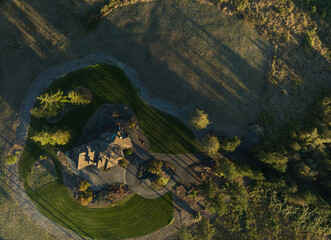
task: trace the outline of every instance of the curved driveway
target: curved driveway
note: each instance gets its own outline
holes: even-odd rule
[[[182,183],[188,186],[194,183],[196,179],[189,171],[189,166],[196,164],[203,160],[210,158],[208,156],[200,154],[176,154],[154,153],[149,153],[141,149],[138,149],[136,159],[127,167],[126,176],[126,182],[129,187],[136,193],[141,196],[148,199],[154,199],[159,197],[171,190],[174,185],[178,182]],[[173,178],[169,181],[167,185],[162,188],[158,190],[154,190],[146,184],[140,183],[136,175],[139,167],[143,162],[153,159],[156,159],[165,161],[173,164],[175,169],[175,173]]]

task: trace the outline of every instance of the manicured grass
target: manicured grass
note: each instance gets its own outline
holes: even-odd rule
[[[137,116],[139,126],[148,139],[152,150],[156,152],[177,153],[188,153],[195,152],[195,139],[193,134],[184,124],[174,117],[149,106],[137,94],[133,86],[122,70],[116,67],[102,64],[90,66],[66,75],[52,84],[46,91],[56,92],[59,88],[66,91],[79,86],[85,86],[93,92],[93,101],[87,105],[75,107],[65,114],[63,118],[55,124],[50,124],[46,120],[32,118],[29,131],[29,136],[33,135],[44,127],[70,128],[76,133],[71,143],[62,150],[70,148],[84,128],[87,122],[93,114],[102,104],[111,103],[124,103],[129,105]],[[55,161],[59,180],[34,191],[26,185],[26,190],[43,214],[52,220],[85,236],[100,239],[114,239],[140,236],[152,232],[169,224],[173,217],[173,208],[170,194],[155,200],[149,200],[136,196],[123,205],[110,208],[89,209],[81,206],[72,199],[62,182],[62,175],[58,161]],[[46,153],[56,159],[56,147],[48,146],[42,146],[28,139],[27,143],[19,164],[19,172],[21,177],[26,180],[30,174],[31,168],[40,155]]]
[[[137,195],[125,204],[116,207],[108,208],[88,208],[78,205],[69,195],[65,187],[57,182],[52,183],[34,192],[27,189],[30,196],[44,215],[63,226],[71,229],[84,236],[96,239],[116,239],[137,237],[154,231],[167,225],[171,222],[173,215],[173,209],[171,201],[171,194],[169,193],[160,198],[153,200],[147,200]]]

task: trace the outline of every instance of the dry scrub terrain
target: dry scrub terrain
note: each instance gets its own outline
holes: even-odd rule
[[[60,62],[98,52],[108,53],[132,67],[138,72],[151,94],[165,99],[190,111],[198,107],[205,110],[210,116],[214,129],[218,129],[228,135],[242,134],[246,125],[255,119],[260,110],[262,89],[265,85],[268,62],[272,55],[273,51],[268,42],[236,18],[221,14],[215,7],[201,4],[194,1],[168,1],[164,0],[131,5],[116,9],[95,30],[85,33],[79,23],[79,17],[86,7],[83,3],[67,2],[63,5],[56,1],[39,2],[35,1],[28,2],[8,1],[3,2],[1,30],[8,38],[0,44],[2,63],[2,87],[0,94],[17,110],[21,100],[30,83],[37,75],[48,67]],[[15,97],[10,93],[15,91]],[[69,15],[70,11],[77,12]]]

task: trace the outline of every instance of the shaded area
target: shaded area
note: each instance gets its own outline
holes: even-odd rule
[[[254,119],[260,108],[260,96],[265,83],[265,75],[267,68],[267,59],[273,53],[268,43],[237,19],[226,16],[213,7],[190,1],[158,1],[124,7],[116,10],[105,20],[100,25],[93,33],[84,33],[76,20],[64,21],[61,17],[57,19],[54,12],[62,7],[66,12],[70,4],[74,11],[79,12],[81,8],[86,8],[82,2],[78,5],[70,1],[63,6],[57,2],[39,5],[32,1],[30,4],[38,11],[48,6],[47,11],[39,11],[40,18],[44,18],[49,25],[60,26],[53,34],[60,31],[65,32],[71,30],[65,36],[68,44],[64,51],[57,51],[55,45],[44,51],[47,56],[51,55],[55,62],[60,62],[97,52],[104,52],[112,55],[136,69],[147,87],[151,95],[160,97],[180,106],[188,112],[182,120],[187,119],[189,112],[195,108],[202,108],[209,114],[213,123],[212,129],[224,132],[228,135],[237,135],[243,133],[245,125]],[[34,72],[25,68],[24,63],[16,67],[20,70],[6,73],[5,79],[10,79],[14,82],[24,79],[22,87],[18,93],[24,92],[31,79],[51,64],[46,61],[41,61],[32,56],[30,60],[36,64]],[[13,99],[8,93],[3,93],[11,104],[17,106],[17,99]],[[6,64],[20,61],[18,57],[6,59]],[[18,88],[10,83],[9,89]],[[33,30],[29,34],[38,36]],[[23,48],[20,44],[19,51]]]

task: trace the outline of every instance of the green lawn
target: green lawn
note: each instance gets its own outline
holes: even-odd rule
[[[122,70],[116,67],[102,64],[90,66],[71,73],[58,80],[46,90],[55,92],[58,88],[66,91],[78,86],[84,86],[90,89],[93,93],[92,103],[74,108],[64,115],[60,122],[55,125],[60,128],[68,127],[76,132],[74,142],[84,128],[88,120],[101,105],[107,103],[124,103],[129,105],[133,110],[138,118],[139,126],[149,140],[151,150],[155,152],[178,153],[190,153],[196,150],[194,135],[184,124],[174,117],[149,106],[137,94],[133,86]],[[149,200],[136,196],[125,204],[116,207],[100,209],[89,209],[81,206],[74,202],[63,185],[59,162],[55,161],[59,180],[34,191],[26,185],[26,190],[43,214],[54,221],[83,235],[93,238],[118,238],[135,237],[150,233],[169,224],[173,216],[173,208],[170,194],[155,200]],[[56,147],[48,146],[44,147],[28,140],[19,164],[19,172],[21,177],[26,180],[30,173],[32,167],[38,157],[45,152],[56,159],[55,151]],[[29,131],[29,137],[46,126],[53,127],[53,125],[44,120],[32,118]],[[69,143],[65,148],[71,148]]]
[[[94,208],[94,209],[83,207],[74,202],[68,193],[65,187],[57,182],[52,183],[34,192],[27,189],[30,195],[42,213],[52,220],[64,226],[73,230],[82,235],[96,239],[112,239],[131,238],[150,233],[167,225],[171,222],[173,215],[173,208],[171,202],[171,194],[169,193],[160,198],[153,200],[147,200],[137,195],[133,197],[130,201],[117,207],[107,208]]]

